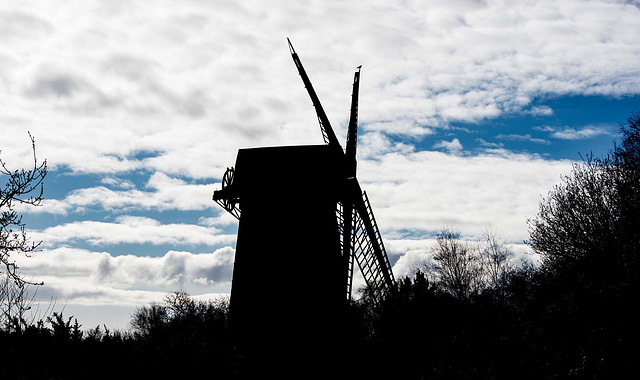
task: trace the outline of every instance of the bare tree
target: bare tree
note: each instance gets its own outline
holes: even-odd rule
[[[22,254],[28,256],[37,249],[40,244],[31,241],[26,232],[22,217],[14,208],[18,204],[40,206],[43,198],[43,182],[47,172],[47,164],[46,159],[39,164],[36,153],[35,139],[29,134],[32,146],[33,158],[33,166],[29,169],[10,169],[5,161],[0,160],[0,272],[3,276],[2,290],[0,290],[0,302],[2,322],[11,324],[15,316],[21,318],[28,307],[26,287],[30,285],[42,285],[42,283],[29,282],[19,274],[15,259],[15,254]],[[9,320],[3,320],[8,316]]]
[[[484,276],[485,286],[489,288],[496,288],[503,284],[507,276],[513,268],[509,260],[513,255],[513,253],[507,244],[507,241],[494,230],[487,226],[484,232],[484,241],[480,248],[479,253],[481,258]]]
[[[431,251],[434,264],[428,270],[445,291],[449,292],[455,296],[462,299],[466,298],[480,291],[482,286],[482,268],[479,256],[475,247],[467,242],[462,240],[459,233],[449,228],[444,227],[438,234],[436,240],[436,245],[432,247]]]
[[[9,332],[20,332],[24,326],[31,322],[27,320],[27,313],[31,310],[35,295],[35,292],[29,294],[29,283],[21,284],[17,283],[12,276],[7,273],[0,273],[0,329],[4,329]]]
[[[194,314],[197,307],[197,303],[189,294],[182,290],[178,290],[172,292],[165,296],[164,301],[169,313],[170,319],[183,319],[190,315]]]
[[[430,248],[431,261],[426,263],[424,268],[426,273],[434,283],[438,285],[441,289],[461,299],[465,299],[489,289],[497,289],[502,285],[513,268],[509,260],[513,255],[505,240],[495,231],[488,227],[484,232],[484,242],[471,242],[463,240],[458,232],[445,226],[437,235],[435,245]]]

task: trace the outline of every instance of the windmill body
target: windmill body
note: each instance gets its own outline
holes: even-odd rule
[[[289,42],[292,57],[317,113],[325,145],[271,147],[239,150],[234,168],[229,168],[223,178],[222,189],[214,192],[214,200],[239,219],[239,225],[230,301],[232,329],[241,345],[258,356],[268,352],[278,357],[313,358],[317,363],[341,357],[345,354],[325,347],[338,347],[346,333],[345,313],[347,302],[351,297],[354,265],[358,265],[368,286],[369,296],[377,300],[394,283],[393,274],[366,193],[362,192],[356,178],[356,147],[358,98],[360,69],[355,73],[346,151],[342,149],[298,56]]]
[[[242,339],[252,341],[259,337],[264,341],[264,335],[273,334],[275,339],[302,337],[307,332],[309,324],[321,323],[327,327],[330,318],[345,300],[341,268],[341,254],[335,210],[340,180],[331,169],[336,166],[326,145],[246,149],[240,150],[236,161],[234,185],[241,200],[242,209],[239,225],[231,293],[231,311],[235,330],[240,332]]]

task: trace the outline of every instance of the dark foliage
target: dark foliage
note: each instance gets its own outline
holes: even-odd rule
[[[79,322],[55,312],[44,321],[29,325],[20,332],[4,330],[0,331],[0,356],[6,365],[0,366],[0,378],[7,379],[184,379],[202,377],[203,373],[209,373],[209,378],[229,379],[234,377],[234,351],[229,347],[227,333],[228,303],[223,300],[212,302],[197,302],[180,291],[168,296],[163,304],[139,308],[132,317],[133,332],[112,331],[105,326],[82,331]]]
[[[556,353],[554,358],[565,363],[564,372],[583,378],[599,378],[631,368],[632,359],[637,353],[638,326],[634,316],[639,305],[638,298],[640,235],[640,115],[634,114],[621,128],[622,143],[609,155],[601,159],[589,157],[581,165],[575,165],[571,174],[565,177],[562,184],[554,188],[541,206],[538,216],[530,222],[531,247],[543,257],[542,273],[545,281],[537,296],[548,304],[542,316],[543,327],[556,331],[564,339],[554,339],[548,350]]]
[[[227,299],[206,302],[194,300],[185,293],[178,291],[168,295],[163,304],[155,304],[137,309],[132,317],[133,336],[138,344],[141,353],[156,364],[154,369],[159,377],[191,378],[202,374],[203,368],[214,368],[215,378],[231,378],[234,371],[234,352],[230,344],[227,327],[229,310]],[[187,365],[172,366],[167,363],[190,363]]]

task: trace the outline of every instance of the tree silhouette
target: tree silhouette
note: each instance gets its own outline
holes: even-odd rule
[[[484,242],[476,243],[463,240],[458,232],[451,228],[445,227],[436,235],[436,244],[430,248],[431,257],[426,262],[423,268],[433,283],[442,291],[447,292],[460,299],[466,299],[479,294],[487,290],[499,288],[512,268],[509,260],[513,255],[505,239],[501,238],[497,232],[489,228],[484,231]]]
[[[465,299],[476,293],[480,290],[482,277],[481,274],[482,269],[480,259],[474,246],[462,240],[459,233],[449,228],[443,228],[437,235],[436,240],[436,244],[431,250],[432,256],[434,263],[431,271],[437,281],[443,290],[449,292],[460,299]]]
[[[499,288],[507,279],[514,267],[509,260],[513,255],[513,253],[507,244],[506,239],[502,238],[497,232],[489,227],[484,230],[484,241],[479,249],[479,253],[482,263],[482,269],[484,277],[484,287],[495,289]]]
[[[552,360],[574,365],[564,369],[582,377],[599,377],[603,374],[622,373],[622,369],[629,365],[639,335],[636,321],[631,317],[638,308],[638,257],[640,246],[640,176],[638,159],[640,155],[640,119],[636,113],[621,128],[622,143],[610,154],[602,158],[587,157],[583,163],[574,165],[572,172],[564,177],[562,183],[552,189],[547,198],[542,201],[538,215],[529,221],[531,246],[543,259],[541,270],[544,276],[544,284],[538,297],[547,300],[549,307],[545,312],[544,325],[550,331],[557,331],[565,340],[556,339],[552,348],[558,355]]]
[[[226,298],[209,301],[200,301],[193,298],[183,291],[176,291],[167,295],[161,303],[156,303],[136,309],[131,318],[131,324],[137,347],[142,351],[141,355],[155,361],[156,365],[148,369],[163,378],[170,376],[189,378],[200,374],[201,367],[217,366],[216,374],[221,378],[230,378],[235,359],[228,335],[228,324],[229,304]],[[163,364],[176,362],[191,363],[191,366],[179,366],[168,368]]]
[[[28,285],[40,285],[40,284],[28,281],[21,276],[15,261],[15,254],[28,255],[37,249],[40,243],[32,242],[25,231],[25,225],[22,221],[22,216],[15,209],[17,204],[36,206],[40,206],[43,198],[43,182],[48,170],[46,160],[39,163],[36,154],[35,139],[29,134],[31,140],[33,156],[33,166],[29,169],[10,169],[5,161],[0,160],[0,273],[3,277],[3,284],[0,290],[0,306],[2,310],[0,317],[1,326],[10,329],[20,329],[25,325],[24,316],[25,311],[29,309],[30,304],[26,290]]]

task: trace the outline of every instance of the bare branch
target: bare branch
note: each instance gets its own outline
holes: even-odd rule
[[[4,270],[0,270],[4,280],[0,294],[0,321],[9,328],[19,329],[24,323],[24,313],[30,309],[31,302],[27,294],[28,285],[38,286],[44,283],[28,281],[20,275],[18,266],[13,255],[20,254],[27,256],[38,249],[42,242],[32,242],[25,231],[25,225],[22,221],[22,216],[15,211],[14,207],[15,203],[40,206],[43,198],[43,182],[48,172],[47,161],[38,162],[34,137],[29,133],[32,148],[33,164],[32,169],[10,169],[7,163],[0,159],[0,177],[3,177],[0,186],[0,268],[4,267]]]

